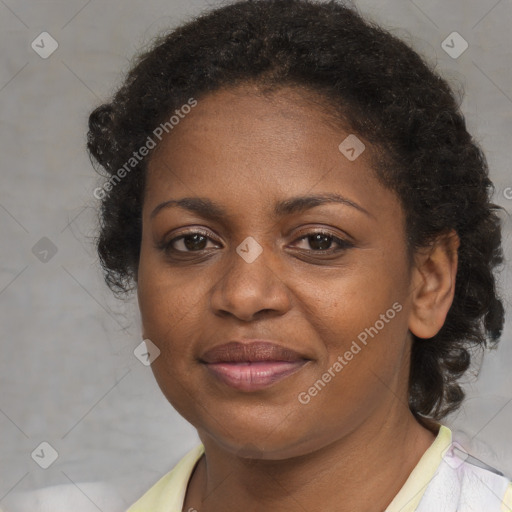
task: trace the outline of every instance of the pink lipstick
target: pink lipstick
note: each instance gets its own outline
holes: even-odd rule
[[[200,359],[211,373],[227,385],[242,391],[256,391],[270,386],[295,373],[303,367],[309,360],[291,349],[276,344],[272,342],[259,340],[244,341],[233,341],[213,348],[204,353]]]

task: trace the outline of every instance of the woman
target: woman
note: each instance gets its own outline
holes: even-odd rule
[[[499,511],[512,506],[512,488],[507,477],[467,455],[440,420],[460,406],[464,395],[457,382],[470,365],[470,348],[498,341],[503,325],[503,308],[495,288],[494,268],[502,261],[500,227],[485,158],[468,132],[450,87],[408,46],[337,2],[319,3],[307,0],[236,1],[205,14],[162,37],[138,59],[112,101],[97,108],[90,116],[89,151],[106,173],[107,182],[94,193],[102,202],[98,249],[107,282],[115,293],[136,289],[149,359],[159,387],[172,405],[197,429],[201,442],[130,508],[130,512],[308,510],[365,511]]]

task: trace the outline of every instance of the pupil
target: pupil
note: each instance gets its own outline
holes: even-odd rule
[[[314,249],[324,250],[329,249],[329,247],[331,243],[330,237],[328,235],[320,234],[310,235],[310,246]]]
[[[184,243],[187,249],[190,250],[196,249],[200,249],[200,250],[204,248],[204,241],[207,239],[203,235],[197,234],[193,235],[189,235],[184,238]],[[199,247],[197,244],[199,239],[203,239],[203,245]],[[199,245],[201,245],[201,242],[199,242]]]

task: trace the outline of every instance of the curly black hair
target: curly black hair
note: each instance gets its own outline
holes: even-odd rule
[[[399,197],[406,216],[407,245],[411,254],[418,248],[427,246],[440,234],[455,230],[460,239],[454,299],[442,329],[428,341],[413,336],[408,405],[417,418],[428,417],[438,420],[460,407],[464,394],[459,381],[470,365],[472,349],[496,345],[504,324],[504,308],[497,292],[494,271],[503,261],[499,207],[490,201],[494,191],[484,153],[469,134],[455,92],[412,48],[373,22],[367,21],[354,9],[333,0],[319,3],[313,0],[241,0],[204,13],[159,38],[137,58],[111,101],[98,107],[90,114],[87,146],[93,162],[108,180],[101,189],[100,225],[97,248],[107,284],[118,297],[135,289],[141,239],[141,212],[144,195],[145,171],[149,157],[140,158],[137,151],[154,139],[155,130],[182,106],[213,91],[246,83],[256,84],[265,92],[288,86],[315,93],[343,126],[371,143],[377,150],[373,168],[379,180]]]

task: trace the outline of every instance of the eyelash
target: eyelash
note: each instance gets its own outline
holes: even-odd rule
[[[339,248],[335,249],[330,248],[325,250],[306,250],[304,251],[310,254],[331,254],[344,251],[355,246],[350,242],[340,238],[326,231],[319,230],[317,231],[311,231],[298,237],[295,241],[301,241],[313,235],[322,235],[329,238],[334,242],[338,244]],[[200,253],[209,249],[204,249],[196,251],[184,251],[173,248],[172,245],[177,241],[193,235],[200,235],[211,241],[215,242],[208,234],[208,233],[197,228],[196,230],[183,233],[167,242],[163,242],[157,246],[158,248],[167,252],[172,252],[178,254],[187,254]]]

